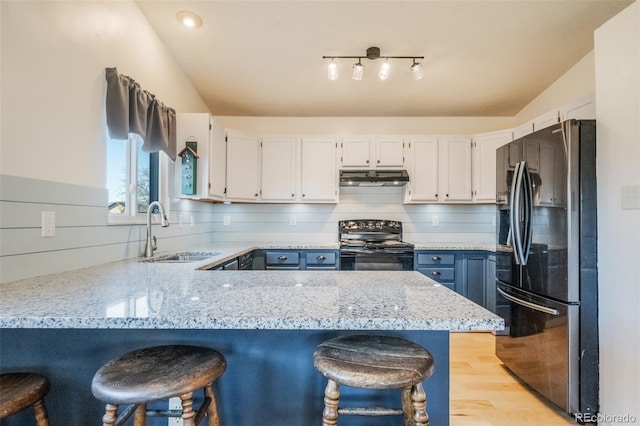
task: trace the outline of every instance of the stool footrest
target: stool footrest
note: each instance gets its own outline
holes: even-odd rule
[[[338,409],[338,414],[343,415],[370,416],[399,416],[403,415],[403,409],[396,409],[381,407],[345,407]]]

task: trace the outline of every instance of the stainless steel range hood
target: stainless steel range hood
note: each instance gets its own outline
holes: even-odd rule
[[[361,186],[404,186],[409,180],[409,176],[407,170],[340,170],[340,186],[350,187]]]

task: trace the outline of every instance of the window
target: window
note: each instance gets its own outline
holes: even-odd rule
[[[150,202],[158,200],[159,176],[159,152],[147,153],[142,150],[142,140],[137,134],[130,134],[128,140],[107,140],[107,178],[108,200],[108,211],[111,218],[131,218],[146,214]]]

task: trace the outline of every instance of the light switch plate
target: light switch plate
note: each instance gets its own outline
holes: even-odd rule
[[[622,209],[625,210],[640,209],[640,185],[622,186]]]

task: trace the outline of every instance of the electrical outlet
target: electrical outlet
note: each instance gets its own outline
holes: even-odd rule
[[[435,215],[433,216],[432,217],[432,225],[433,227],[437,227],[440,226],[439,216]]]
[[[49,211],[42,211],[41,224],[41,236],[46,238],[55,237],[55,212]]]
[[[295,225],[297,224],[297,220],[296,215],[290,215],[290,225],[294,226]]]
[[[224,215],[223,218],[223,225],[225,226],[229,226],[230,224],[230,216],[228,215]]]

